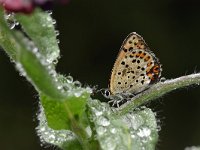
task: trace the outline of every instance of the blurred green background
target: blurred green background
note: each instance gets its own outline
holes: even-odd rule
[[[53,16],[57,21],[56,27],[60,32],[59,36],[61,52],[62,56],[58,64],[57,71],[64,74],[71,74],[75,79],[80,81],[85,85],[98,85],[100,89],[107,87],[111,70],[122,42],[129,33],[134,31],[142,35],[150,47],[159,59],[163,66],[162,76],[168,79],[175,78],[184,75],[200,71],[200,3],[196,0],[164,0],[160,1],[152,0],[125,0],[121,1],[111,0],[87,0],[81,1],[71,0],[68,6],[56,6],[54,10]],[[38,110],[38,99],[37,94],[33,88],[15,69],[14,65],[10,63],[9,59],[1,49],[0,54],[0,69],[1,67],[0,79],[0,149],[7,150],[31,150],[54,149],[47,146],[41,147],[39,140],[35,132],[35,128],[37,124],[36,114]],[[157,113],[158,123],[161,127],[160,136],[156,149],[163,150],[175,149],[180,150],[192,145],[200,145],[200,87],[196,86],[175,91],[164,96],[158,100],[147,105]]]

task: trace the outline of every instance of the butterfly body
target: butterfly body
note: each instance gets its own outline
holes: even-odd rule
[[[109,89],[111,96],[120,95],[132,94],[134,95],[141,92],[146,89],[148,88],[154,83],[159,81],[161,73],[161,66],[158,60],[145,42],[141,36],[134,32],[130,34],[127,37],[124,41],[121,47],[117,58],[113,67],[110,80]]]

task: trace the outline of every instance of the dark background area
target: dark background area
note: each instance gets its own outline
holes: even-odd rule
[[[76,79],[87,85],[98,85],[100,89],[107,87],[111,70],[122,42],[129,33],[134,31],[141,34],[155,54],[160,60],[163,69],[162,76],[169,79],[200,71],[200,8],[200,3],[196,0],[164,0],[160,1],[152,0],[125,0],[121,1],[111,0],[86,0],[82,1],[72,0],[68,6],[57,6],[54,10],[53,16],[57,21],[56,27],[60,32],[59,38],[62,58],[58,62],[57,71],[63,74],[71,74]],[[22,77],[20,77],[14,66],[9,59],[1,49],[0,54],[0,136],[0,149],[7,150],[41,150],[46,148],[40,146],[39,139],[34,131],[37,125],[36,114],[38,107],[38,101],[37,94],[31,85]],[[161,131],[159,132],[160,138],[156,149],[162,150],[177,149],[175,150],[183,149],[188,146],[196,145],[200,145],[200,87],[196,86],[189,87],[172,92],[153,102],[148,106],[158,113],[158,119],[161,120]]]

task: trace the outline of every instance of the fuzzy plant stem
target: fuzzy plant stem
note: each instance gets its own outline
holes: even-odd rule
[[[131,110],[137,108],[137,107],[146,103],[152,100],[154,100],[158,98],[171,91],[188,86],[195,84],[199,85],[200,83],[200,73],[195,73],[197,74],[193,74],[185,76],[180,77],[175,79],[167,80],[163,82],[160,82],[152,86],[148,89],[132,98],[130,101],[124,104],[119,108],[118,107],[118,111],[113,112],[113,115],[116,117],[122,116],[126,114]]]

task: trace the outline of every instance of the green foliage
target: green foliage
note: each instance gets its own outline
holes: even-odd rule
[[[88,87],[81,87],[81,85],[78,81],[74,81],[71,76],[64,76],[57,73],[55,69],[59,56],[60,51],[57,44],[56,33],[53,25],[55,21],[51,18],[50,14],[37,9],[35,12],[28,16],[21,14],[16,14],[13,18],[17,20],[22,27],[23,31],[14,29],[10,29],[4,13],[2,9],[0,9],[0,45],[15,64],[17,69],[35,88],[39,94],[40,102],[40,112],[38,115],[39,124],[37,128],[37,132],[40,138],[42,143],[46,143],[58,146],[63,149],[83,149],[87,150],[89,149],[116,150],[120,149],[127,150],[135,149],[140,150],[146,149],[151,150],[155,149],[158,138],[158,133],[155,115],[150,109],[144,107],[142,108],[137,108],[142,104],[169,91],[175,89],[176,82],[172,84],[167,82],[170,88],[160,87],[167,84],[159,83],[162,85],[152,91],[149,95],[148,91],[129,105],[125,106],[120,109],[113,109],[107,103],[102,103],[98,100],[94,100],[89,97],[92,92],[92,89]],[[189,82],[178,86],[179,87],[194,83],[193,79]],[[164,89],[159,95],[160,89]]]
[[[16,18],[20,23],[21,24],[23,29],[26,33],[31,39],[35,44],[37,48],[39,48],[41,54],[47,59],[49,63],[52,63],[54,60],[56,63],[59,56],[60,51],[58,46],[56,36],[57,32],[54,30],[54,26],[55,22],[54,19],[53,21],[50,15],[52,13],[40,13],[41,11],[36,9],[34,13],[32,15],[28,15],[16,14]]]
[[[146,149],[151,150],[155,149],[155,147],[158,137],[156,119],[154,114],[150,109],[146,108],[138,109],[118,118],[119,119],[113,118],[112,112],[113,110],[107,105],[109,104],[101,103],[97,100],[93,100],[88,102],[91,110],[91,119],[94,123],[94,129],[96,133],[97,138],[100,144],[101,148],[105,150],[109,149],[110,150],[114,149],[119,150],[123,149],[124,150],[129,150],[134,149],[139,150]]]
[[[87,148],[87,143],[84,139],[88,137],[84,129],[87,123],[85,108],[88,97],[91,92],[91,88],[81,88],[76,80],[74,83],[71,77],[66,78],[56,73],[54,63],[57,59],[59,53],[59,49],[56,49],[57,45],[56,39],[56,35],[53,27],[52,20],[48,13],[43,12],[39,10],[35,11],[32,15],[32,17],[23,17],[19,13],[16,18],[27,32],[30,37],[34,41],[30,41],[21,31],[14,30],[16,29],[11,30],[4,17],[3,11],[1,9],[0,14],[0,44],[14,62],[21,75],[25,76],[33,85],[38,92],[39,93],[42,106],[44,109],[44,113],[46,116],[48,126],[53,129],[61,130],[65,129],[69,129],[76,133],[78,141],[83,147]],[[37,27],[36,27],[38,31],[31,31],[31,28],[27,27],[33,21],[40,22]],[[38,33],[45,33],[50,35],[48,36],[38,36],[37,32]],[[41,26],[44,24],[47,25],[47,21],[45,20],[49,20],[49,27],[45,26]],[[53,36],[50,38],[51,42],[49,42],[49,36]]]
[[[64,100],[62,102],[58,101],[55,100],[44,95],[41,95],[40,98],[42,105],[43,106],[46,113],[45,113],[48,123],[48,124],[51,128],[56,130],[63,129],[71,129],[72,123],[75,122],[79,122],[81,118],[82,119],[83,119],[83,115],[85,111],[85,105],[86,101],[85,99],[80,97],[78,98],[72,97],[68,97]]]

